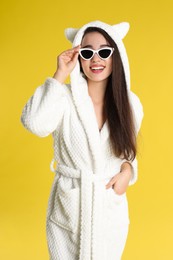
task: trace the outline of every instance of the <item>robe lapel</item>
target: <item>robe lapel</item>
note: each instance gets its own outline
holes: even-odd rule
[[[95,113],[91,98],[90,97],[88,93],[88,88],[86,80],[82,77],[81,73],[75,71],[79,71],[79,64],[78,62],[75,68],[71,74],[71,83],[72,93],[75,105],[79,116],[85,131],[91,151],[93,159],[95,173],[101,169],[100,151],[101,153],[100,144],[100,135],[98,127]]]

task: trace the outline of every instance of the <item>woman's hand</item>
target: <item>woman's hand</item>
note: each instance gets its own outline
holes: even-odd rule
[[[129,182],[132,176],[132,165],[131,167],[130,163],[124,162],[121,167],[121,171],[112,178],[106,186],[106,189],[111,188],[113,188],[115,192],[119,195],[121,195],[126,192],[127,188],[129,184]]]
[[[65,80],[72,71],[74,68],[76,64],[78,57],[79,53],[80,45],[78,46],[73,48],[65,51],[60,54],[57,59],[57,69],[53,77],[53,78],[57,79],[60,83],[64,83]]]

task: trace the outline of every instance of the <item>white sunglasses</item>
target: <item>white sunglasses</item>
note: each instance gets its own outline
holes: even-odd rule
[[[80,56],[85,60],[89,60],[92,59],[95,54],[96,53],[99,57],[100,59],[105,60],[109,58],[112,54],[114,50],[114,48],[110,47],[103,47],[105,48],[101,48],[97,50],[94,50],[90,48],[81,48],[79,51]]]

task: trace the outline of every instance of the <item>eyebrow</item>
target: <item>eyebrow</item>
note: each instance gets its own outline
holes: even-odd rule
[[[99,48],[104,47],[109,47],[111,46],[107,44],[103,44],[99,46],[101,47]],[[86,45],[81,48],[93,48],[93,46],[91,45]]]

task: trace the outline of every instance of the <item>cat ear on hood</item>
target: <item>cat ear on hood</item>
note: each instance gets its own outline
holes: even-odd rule
[[[117,35],[118,33],[118,36],[122,39],[124,38],[129,30],[130,26],[128,22],[123,22],[112,26],[112,28]]]
[[[76,34],[77,34],[77,33],[79,29],[73,28],[69,28],[65,29],[65,35],[67,39],[71,42],[73,42],[74,39]]]

